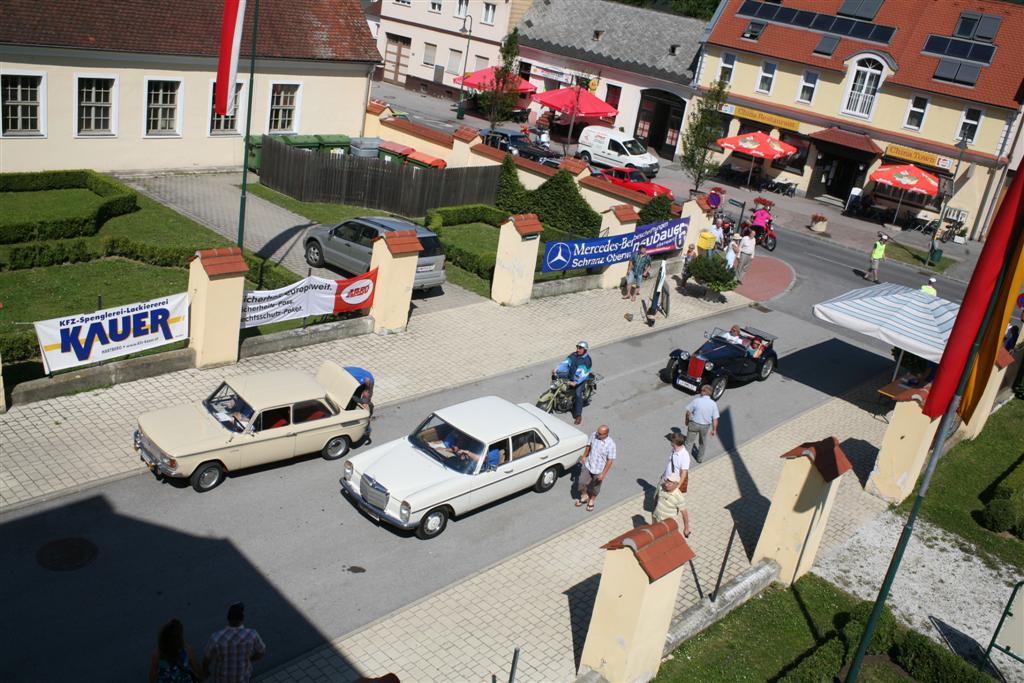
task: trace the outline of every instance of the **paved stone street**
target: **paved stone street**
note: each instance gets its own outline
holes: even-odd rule
[[[263,683],[350,681],[361,675],[378,676],[392,670],[404,681],[450,683],[506,679],[514,647],[522,648],[516,681],[529,682],[573,681],[598,586],[603,557],[602,544],[651,517],[645,509],[645,495],[638,495],[594,517],[567,503],[565,514],[579,516],[580,524],[524,552],[327,645],[260,678]],[[879,377],[847,395],[832,399],[724,456],[695,467],[687,500],[693,532],[689,540],[697,555],[691,566],[697,575],[684,571],[676,607],[676,615],[699,600],[699,590],[709,595],[724,564],[723,583],[746,569],[781,470],[780,454],[805,441],[836,435],[855,468],[844,476],[820,554],[843,544],[857,529],[883,512],[888,505],[863,491],[862,478],[867,476],[886,425],[877,415],[875,390]],[[650,478],[656,480],[664,463],[660,457],[651,457]]]

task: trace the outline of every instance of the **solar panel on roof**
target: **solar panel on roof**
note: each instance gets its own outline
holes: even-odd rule
[[[877,42],[887,44],[891,41],[896,29],[892,27],[880,25],[875,25],[871,35],[871,40]]]
[[[746,0],[741,6],[738,12],[738,14],[750,16],[755,16],[757,9],[761,3],[757,2],[754,0]]]
[[[873,20],[881,6],[883,0],[843,0],[845,1],[836,14],[852,17],[859,19]]]
[[[947,55],[960,58],[965,58],[969,55],[971,47],[971,43],[966,41],[953,39],[950,42],[946,52]]]
[[[875,26],[873,24],[866,22],[859,21],[854,23],[854,27],[850,33],[852,37],[863,39],[869,39],[870,36]]]
[[[774,2],[761,2],[757,0],[745,0],[738,11],[737,15],[804,28],[854,37],[858,39],[889,43],[896,28],[872,24],[868,21],[860,21],[850,18],[818,13],[786,7]],[[842,12],[861,19],[872,19],[877,12],[883,0],[847,0],[843,6],[848,12]]]
[[[949,39],[939,36],[932,35],[926,40],[925,51],[937,54],[944,55],[949,44]]]
[[[767,3],[761,3],[761,6],[757,10],[756,16],[760,19],[770,20],[774,19],[776,14],[781,7],[778,5]]]
[[[794,18],[797,13],[796,9],[789,7],[780,7],[776,15],[774,20],[783,23],[792,23]]]
[[[971,47],[969,58],[975,61],[990,63],[994,54],[995,48],[991,45],[974,43]]]
[[[848,36],[854,24],[853,20],[840,17],[835,19],[830,30],[835,33]]]
[[[979,43],[953,38],[931,35],[925,41],[924,52],[961,59],[969,59],[987,64],[991,62],[995,49],[994,45],[983,43]]]
[[[829,31],[836,18],[829,15],[817,14],[811,24],[811,28],[821,31]]]
[[[792,20],[792,25],[803,27],[809,27],[817,14],[813,12],[802,10],[798,10]]]

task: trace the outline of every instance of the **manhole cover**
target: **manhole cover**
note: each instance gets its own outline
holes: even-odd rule
[[[83,538],[73,537],[51,541],[38,549],[36,558],[39,565],[46,569],[53,571],[72,571],[84,567],[93,561],[98,553],[98,550],[94,544]]]

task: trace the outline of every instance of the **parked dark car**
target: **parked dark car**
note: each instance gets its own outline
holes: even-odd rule
[[[695,393],[705,384],[712,385],[712,399],[719,400],[730,382],[762,381],[767,380],[778,366],[778,358],[774,346],[775,336],[752,327],[743,327],[738,341],[731,340],[729,331],[716,328],[710,333],[705,333],[707,340],[699,349],[692,353],[680,349],[672,350],[662,378],[677,387]]]
[[[493,129],[481,129],[479,133],[485,145],[540,163],[558,166],[558,160],[563,156],[557,152],[534,143],[528,135],[519,130],[508,128],[495,128]]]
[[[438,236],[430,230],[401,219],[375,216],[366,216],[348,220],[340,224],[316,226],[307,233],[304,244],[305,257],[308,264],[314,267],[322,267],[326,264],[351,274],[357,275],[369,271],[373,241],[384,232],[414,230],[423,248],[418,259],[413,289],[426,289],[443,285],[446,280],[444,251]]]

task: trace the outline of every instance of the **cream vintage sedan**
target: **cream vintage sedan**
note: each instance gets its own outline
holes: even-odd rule
[[[348,458],[341,482],[344,493],[372,518],[402,529],[414,529],[421,539],[434,538],[444,531],[449,519],[531,487],[540,493],[552,489],[560,473],[574,466],[588,442],[586,434],[528,403],[516,404],[491,395],[468,401],[432,413],[410,435]]]
[[[139,416],[133,444],[140,457],[158,476],[187,479],[197,492],[206,492],[219,485],[227,472],[284,460],[319,451],[328,461],[340,458],[348,453],[352,444],[363,438],[369,422],[369,411],[355,405],[353,399],[360,385],[353,375],[334,361],[324,361],[315,376],[295,369],[250,374],[229,378],[202,402],[155,410]]]

